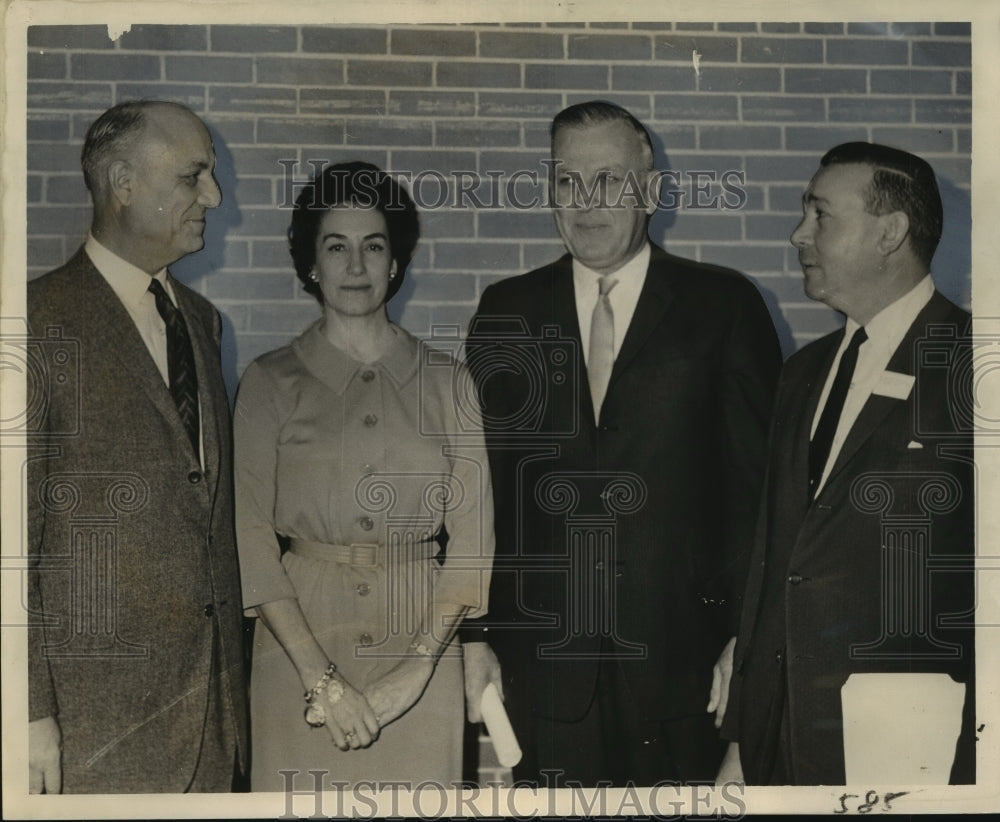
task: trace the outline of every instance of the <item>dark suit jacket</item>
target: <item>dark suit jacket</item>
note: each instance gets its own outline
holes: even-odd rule
[[[64,792],[182,792],[189,784],[198,760],[211,689],[221,694],[222,716],[214,718],[246,749],[246,701],[243,672],[240,589],[233,523],[230,416],[220,368],[220,319],[211,304],[174,280],[173,288],[192,340],[198,374],[205,464],[202,470],[170,394],[124,306],[81,249],[65,266],[28,284],[28,315],[38,370],[29,390],[28,514],[30,631],[29,660],[31,720],[56,714],[63,734]],[[221,737],[220,726],[206,731]]]
[[[752,784],[767,783],[774,767],[782,711],[787,699],[792,784],[844,784],[841,688],[851,672],[949,672],[962,679],[969,677],[973,650],[969,614],[973,605],[973,494],[971,409],[962,405],[971,399],[968,314],[936,294],[915,320],[886,370],[916,377],[906,400],[873,395],[864,407],[815,502],[808,499],[808,452],[811,424],[843,330],[813,342],[788,360],[782,373],[771,432],[768,474],[740,627],[724,735],[739,742],[745,778]],[[946,615],[966,612],[965,626],[941,624]],[[940,569],[927,576],[928,559]]]
[[[469,332],[468,360],[483,400],[496,512],[497,554],[490,600],[489,638],[511,680],[506,687],[523,692],[536,714],[567,721],[580,717],[588,708],[601,655],[618,654],[642,713],[653,719],[704,713],[714,661],[735,623],[727,608],[743,582],[763,474],[766,427],[781,358],[771,319],[753,283],[735,272],[682,259],[654,247],[645,283],[613,371],[599,421],[594,421],[575,306],[571,256],[486,288]]]

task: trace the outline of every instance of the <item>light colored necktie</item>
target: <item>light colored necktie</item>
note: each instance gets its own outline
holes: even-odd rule
[[[614,362],[614,317],[609,295],[618,281],[606,275],[599,278],[599,296],[592,315],[589,345],[587,370],[596,421],[600,416],[600,410],[606,393]]]

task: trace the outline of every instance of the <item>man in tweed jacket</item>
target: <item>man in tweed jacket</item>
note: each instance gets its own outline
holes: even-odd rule
[[[28,284],[28,320],[44,361],[40,410],[30,416],[28,477],[29,605],[29,770],[31,792],[132,793],[230,790],[246,749],[246,702],[243,667],[240,590],[234,540],[229,409],[220,371],[220,316],[208,302],[169,276],[167,266],[202,247],[206,211],[221,202],[210,135],[202,122],[183,106],[159,102],[123,103],[102,114],[88,131],[81,160],[95,208],[87,243],[64,266]],[[177,399],[177,327],[186,338],[187,392]],[[57,382],[67,365],[78,374],[77,390],[66,390]]]

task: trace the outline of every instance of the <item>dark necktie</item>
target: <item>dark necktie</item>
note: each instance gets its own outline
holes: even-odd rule
[[[171,301],[161,283],[153,277],[148,288],[154,297],[157,309],[166,326],[169,388],[185,428],[191,440],[195,453],[199,454],[200,433],[197,377],[193,349],[183,316]]]
[[[856,366],[860,346],[868,339],[864,327],[859,327],[855,332],[841,358],[837,372],[810,446],[809,453],[809,482],[810,498],[814,497],[829,457],[833,441]]]

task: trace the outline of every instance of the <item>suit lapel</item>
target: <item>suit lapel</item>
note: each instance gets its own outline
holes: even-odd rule
[[[849,433],[829,475],[828,484],[847,466],[858,451],[884,423],[890,414],[900,412],[904,415],[899,421],[901,425],[913,419],[913,406],[916,390],[914,385],[907,399],[903,400],[872,394],[868,399]],[[886,371],[915,376],[914,354],[917,341],[924,337],[927,325],[943,318],[949,307],[936,293],[917,316],[890,359]]]
[[[194,352],[199,394],[204,466],[212,478],[218,478],[219,473],[217,469],[220,461],[220,433],[218,429],[219,412],[218,398],[212,387],[218,384],[214,379],[217,363],[212,353],[215,349],[215,344],[199,321],[188,293],[183,288],[175,287],[174,291],[179,307],[185,319]]]
[[[577,381],[577,420],[589,421],[591,428],[595,427],[594,412],[590,392],[583,346],[587,344],[582,339],[577,312],[575,290],[572,267],[572,257],[568,254],[552,264],[551,303],[546,314],[564,337],[575,341],[576,361],[576,372],[580,377]]]
[[[93,310],[92,315],[99,318],[96,330],[101,335],[100,350],[115,352],[118,363],[129,375],[132,383],[138,386],[147,396],[152,404],[168,423],[174,434],[175,439],[186,444],[187,449],[192,447],[170,392],[137,329],[131,317],[111,287],[81,249],[82,294],[86,294]]]
[[[776,441],[775,446],[787,451],[780,457],[791,462],[787,475],[793,478],[789,488],[782,490],[783,495],[794,494],[797,501],[801,494],[801,504],[795,509],[805,511],[811,502],[809,487],[809,454],[812,424],[818,407],[821,394],[843,336],[842,330],[828,339],[823,346],[817,348],[811,362],[803,363],[803,376],[797,396],[793,395],[785,406],[792,410],[786,422],[789,430],[789,439],[785,439],[782,447]]]
[[[609,394],[616,381],[645,343],[652,332],[660,322],[674,298],[670,288],[667,255],[655,246],[651,246],[650,262],[639,298],[620,350],[615,360],[608,386]]]

